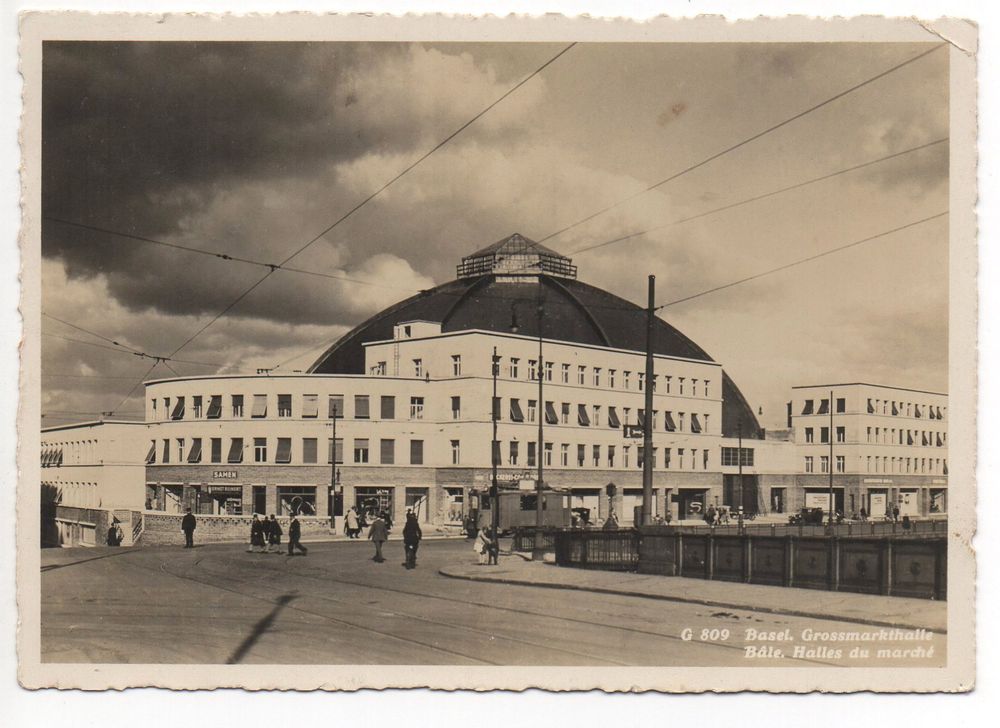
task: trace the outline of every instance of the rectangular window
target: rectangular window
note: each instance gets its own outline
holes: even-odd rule
[[[332,464],[334,455],[336,458],[336,463],[340,464],[344,462],[344,438],[337,438],[335,443],[331,438],[327,438],[327,463]]]
[[[450,440],[451,450],[451,461],[453,465],[457,465],[461,463],[461,459],[460,440]]]
[[[395,439],[380,439],[380,460],[381,464],[394,464],[395,458]]]
[[[565,402],[561,404],[561,420],[560,420],[562,424],[568,424],[569,418],[570,408],[570,404]]]
[[[568,385],[569,379],[570,365],[565,363],[561,365],[561,382]]]
[[[554,425],[558,424],[559,420],[554,407],[554,403],[550,401],[545,401],[545,420],[546,424]]]
[[[839,473],[845,473],[845,456],[838,455],[836,458],[836,471]]]
[[[177,454],[177,463],[184,463],[184,456],[185,440],[182,438],[176,438]]]
[[[203,415],[203,396],[193,396],[193,416],[196,418],[201,418]]]
[[[742,457],[742,465],[752,467],[754,464],[754,448],[745,448],[723,447],[721,454],[721,466],[735,467],[739,465],[738,457]],[[739,449],[739,456],[737,452]]]
[[[628,407],[623,407],[623,422],[626,426],[630,424],[630,417],[631,409]]]
[[[594,405],[592,409],[593,416],[592,417],[593,426],[596,427],[600,426],[600,419],[601,407],[598,405]]]
[[[242,463],[243,459],[243,438],[231,438],[231,444],[227,459],[228,463],[233,464]]]
[[[452,417],[455,421],[461,419],[461,396],[451,396],[451,407]],[[412,407],[412,398],[411,401],[411,418],[413,418]]]
[[[684,395],[684,386],[685,378],[683,377],[679,377],[678,380],[679,395]]]
[[[533,381],[537,380],[538,376],[537,360],[529,359],[528,364],[528,379]]]
[[[639,391],[644,391],[645,383],[645,375],[642,371],[637,374],[638,378],[638,387]]]
[[[846,443],[846,428],[842,426],[838,426],[836,429],[836,441],[839,443]]]
[[[318,460],[318,442],[317,438],[303,438],[303,463],[308,464],[316,464]]]
[[[699,434],[702,432],[702,428],[697,413],[692,413],[690,419],[690,426],[691,432],[695,434]]]
[[[502,418],[502,413],[501,409],[502,399],[499,397],[492,397],[492,411],[491,416],[493,420],[500,421]]]
[[[491,458],[492,456],[491,464],[498,466],[501,465],[501,443],[497,440],[493,440],[491,450],[492,451]]]
[[[509,375],[511,379],[515,379],[519,378],[519,358],[511,357],[510,360],[509,371]]]
[[[157,420],[157,402],[156,398],[152,398],[151,403],[152,401],[152,416],[153,420]],[[154,445],[154,451],[155,449],[155,443]]]
[[[278,394],[278,418],[283,418],[292,417],[292,398],[291,394]]]
[[[461,355],[451,355],[452,364],[453,376],[461,376],[462,372],[462,360]]]
[[[267,394],[255,394],[253,397],[253,402],[251,416],[253,418],[265,418],[267,415]]]
[[[519,399],[512,398],[510,401],[510,408],[509,413],[511,422],[524,422],[524,415],[520,406]]]
[[[805,456],[805,473],[814,473],[814,460],[813,456]]]
[[[704,380],[704,396],[707,397],[709,396],[710,388],[710,384],[709,380]]]
[[[536,454],[536,442],[527,442],[527,448],[526,465],[529,467],[537,467]]]
[[[586,446],[581,444],[577,446],[577,461],[578,467],[584,467],[586,458]]]
[[[410,420],[419,420],[423,419],[424,403],[424,397],[411,397],[410,402]]]
[[[527,411],[527,421],[533,424],[536,420],[537,402],[534,400],[528,400]]]
[[[302,418],[317,418],[318,414],[319,404],[318,406],[319,396],[316,394],[304,394],[302,400]]]
[[[664,468],[670,469],[671,465],[671,452],[672,452],[671,448],[664,448]]]
[[[551,382],[553,379],[553,362],[544,362],[544,368],[545,380]]]
[[[509,463],[512,467],[518,465],[519,449],[519,443],[516,441],[511,441],[509,444]]]
[[[291,438],[277,438],[277,449],[275,457],[275,462],[279,464],[287,464],[291,462]]]
[[[578,385],[585,385],[585,373],[586,367],[580,364],[578,367],[578,378],[577,376]]]
[[[190,451],[189,450],[187,461],[189,463],[200,463],[202,458],[202,438],[193,438]]]
[[[819,408],[817,412],[818,415],[829,414],[829,409],[830,403],[829,399],[821,399]]]
[[[222,395],[212,395],[210,399],[207,415],[207,419],[217,419],[221,417],[221,409]],[[242,404],[240,408],[242,412]],[[236,416],[235,411],[233,416]]]
[[[327,417],[331,419],[336,418],[345,418],[344,395],[332,394],[328,396],[328,410]]]
[[[423,465],[423,449],[424,444],[423,440],[410,440],[410,465]]]
[[[814,443],[814,428],[808,426],[805,430],[805,443]]]
[[[709,464],[710,452],[707,448],[703,452],[703,470],[707,470]]]
[[[590,419],[588,414],[586,405],[582,404],[578,404],[578,424],[581,426],[589,427],[591,423],[590,424]]]
[[[163,455],[161,463],[168,464],[170,461],[170,439],[163,439],[162,444],[162,449]]]
[[[630,377],[631,371],[623,371],[623,388],[627,390],[630,388]]]
[[[829,460],[829,456],[820,456],[820,473],[828,473],[830,465]]]
[[[608,387],[612,389],[615,388],[616,370],[614,369],[608,369]]]
[[[623,468],[629,468],[630,456],[630,446],[626,445],[622,447],[623,453],[623,457],[622,464]]]
[[[169,397],[163,399],[163,415],[164,419],[169,419],[170,415],[170,403],[171,401]]]
[[[608,468],[615,468],[615,456],[616,446],[612,445],[608,445]]]
[[[814,404],[813,400],[805,400],[803,408],[801,412],[802,415],[812,415],[814,412]]]
[[[221,463],[222,459],[222,442],[221,438],[211,438],[211,450],[210,454],[212,463]]]
[[[365,464],[369,462],[369,440],[366,438],[355,438],[353,444],[353,462],[359,464]]]
[[[545,466],[552,466],[553,458],[553,443],[544,443],[544,462]]]
[[[185,398],[181,396],[176,398],[176,402],[174,408],[171,414],[171,420],[178,420],[183,419],[185,410]]]
[[[846,398],[836,398],[836,413],[846,413]]]
[[[621,427],[621,423],[618,417],[616,407],[612,406],[608,406],[608,423],[609,427],[617,429]]]
[[[665,393],[670,395],[672,380],[672,376],[668,375],[665,375]]]
[[[820,442],[825,444],[830,442],[830,432],[829,427],[820,427]]]
[[[424,378],[424,370],[423,366],[422,359],[412,359],[413,364],[414,376],[417,378]]]
[[[600,467],[601,463],[601,458],[600,445],[593,445],[592,452],[592,457],[593,467]]]
[[[370,374],[373,376],[385,376],[387,371],[386,362],[384,361],[379,361],[370,368]]]
[[[637,462],[636,464],[638,468],[643,468],[645,459],[645,448],[642,446],[637,446],[636,450],[637,456],[636,458]]]
[[[390,395],[382,395],[380,399],[380,417],[384,420],[391,420],[395,419],[395,397]]]
[[[370,419],[370,401],[368,395],[354,395],[354,406],[355,410],[354,415],[355,419]]]
[[[263,463],[267,462],[267,442],[266,438],[254,438],[254,462],[259,463]]]

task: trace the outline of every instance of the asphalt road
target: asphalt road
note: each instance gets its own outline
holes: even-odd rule
[[[43,662],[216,664],[351,664],[518,665],[809,666],[859,664],[826,657],[747,660],[741,636],[748,627],[766,631],[858,629],[852,624],[629,597],[455,580],[439,575],[438,567],[476,558],[465,541],[424,541],[417,569],[404,570],[401,542],[387,543],[387,562],[374,564],[369,542],[312,543],[306,556],[247,553],[240,545],[208,545],[189,550],[178,547],[48,550],[42,554],[41,641]],[[697,638],[703,629],[729,630],[730,638],[704,642]],[[945,636],[934,639],[939,664],[944,658]],[[692,627],[696,639],[685,642],[681,632]]]

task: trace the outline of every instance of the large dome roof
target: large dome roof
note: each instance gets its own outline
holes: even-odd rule
[[[538,336],[537,303],[541,295],[544,309],[542,336],[547,339],[637,351],[645,350],[646,310],[602,289],[575,280],[576,269],[566,258],[516,233],[463,259],[458,269],[459,278],[404,300],[380,312],[346,334],[322,354],[308,371],[312,373],[364,373],[365,359],[363,343],[392,339],[394,324],[418,320],[440,322],[443,333],[474,329],[509,332],[514,320],[521,335]],[[743,437],[763,437],[752,408],[730,378],[723,372],[723,434],[735,436],[741,420]],[[702,348],[664,320],[656,318],[652,345],[656,354],[706,361],[714,361]]]

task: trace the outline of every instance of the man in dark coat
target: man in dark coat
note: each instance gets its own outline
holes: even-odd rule
[[[196,528],[196,521],[195,517],[192,513],[190,508],[186,508],[186,515],[182,518],[181,529],[184,533],[185,537],[185,548],[193,548],[193,534]]]
[[[247,552],[253,552],[259,549],[260,552],[265,552],[266,546],[264,532],[264,525],[255,512],[252,517],[250,535],[250,545]]]
[[[406,559],[404,566],[408,569],[415,568],[417,551],[422,534],[418,521],[417,515],[411,511],[406,514],[406,522],[403,529],[404,548]]]
[[[375,548],[375,553],[373,560],[380,564],[385,560],[382,555],[382,547],[388,536],[388,531],[386,523],[381,514],[379,514],[372,523],[367,537],[374,542]]]
[[[267,552],[271,553],[271,546],[275,547],[274,553],[280,553],[280,545],[283,532],[280,525],[276,520],[275,514],[271,514],[269,518],[265,523],[267,531],[267,537],[268,543],[267,548]]]
[[[301,530],[301,526],[294,512],[291,516],[288,535],[288,555],[293,555],[296,548],[301,551],[304,556],[307,552],[307,548],[299,542]]]

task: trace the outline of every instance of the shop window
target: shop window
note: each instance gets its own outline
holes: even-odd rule
[[[295,515],[312,516],[316,515],[316,486],[278,486],[277,491],[280,515],[285,516]]]

